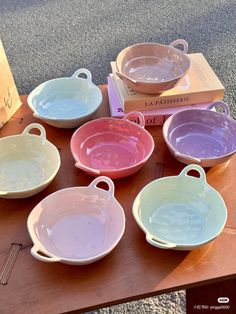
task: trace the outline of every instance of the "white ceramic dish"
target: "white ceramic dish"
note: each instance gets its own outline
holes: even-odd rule
[[[41,191],[49,185],[58,172],[60,165],[60,156],[56,147],[46,139],[46,133],[44,127],[39,124],[34,123],[29,125],[28,125],[20,135],[9,136],[0,139],[0,197],[7,198],[23,198],[31,196]],[[40,131],[40,135],[30,134],[31,129],[37,129]]]
[[[91,73],[86,69],[83,68],[78,70],[70,77],[54,79],[44,82],[34,89],[28,96],[27,101],[29,106],[33,112],[34,117],[38,118],[50,125],[61,128],[73,128],[77,127],[91,119],[102,103],[102,94],[100,88],[93,83]],[[86,79],[78,76],[82,74],[86,74]]]
[[[88,187],[73,187],[60,190],[48,196],[44,199],[33,209],[28,218],[27,223],[29,233],[34,244],[31,250],[32,255],[38,260],[46,262],[58,262],[75,265],[82,265],[91,263],[100,259],[112,251],[121,239],[125,229],[125,217],[123,209],[114,196],[114,185],[111,179],[105,176],[101,176],[92,181]],[[104,190],[96,186],[101,182],[105,182],[109,186],[108,190]]]
[[[187,165],[178,176],[171,176],[158,179],[151,182],[143,188],[136,198],[133,204],[133,214],[136,221],[146,235],[146,240],[152,245],[162,249],[189,250],[197,248],[215,239],[222,231],[226,222],[227,216],[227,210],[223,199],[219,193],[206,182],[206,177],[203,168],[197,165]],[[199,178],[187,175],[190,170],[196,170],[200,176]]]

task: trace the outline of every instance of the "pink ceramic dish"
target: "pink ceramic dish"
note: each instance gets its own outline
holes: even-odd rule
[[[190,59],[187,55],[188,49],[188,45],[186,41],[182,39],[177,39],[169,45],[164,45],[157,43],[141,43],[133,45],[122,50],[117,56],[116,61],[117,75],[129,86],[134,90],[141,93],[155,94],[160,93],[166,90],[173,88],[180,78],[186,74],[190,67],[191,63]],[[183,45],[183,51],[175,48],[176,45]]]
[[[172,155],[178,160],[186,164],[190,164],[193,163],[201,165],[203,167],[211,167],[229,160],[236,151],[236,121],[229,116],[229,107],[224,101],[212,103],[206,110],[202,109],[194,109],[184,110],[173,115],[165,121],[163,128],[163,135],[167,145]],[[220,112],[209,110],[219,106],[223,108],[224,112]]]
[[[144,129],[145,123],[144,116],[138,112],[129,112],[123,119],[113,118],[101,118],[88,122],[76,130],[71,139],[71,152],[76,162],[76,166],[92,176],[104,175],[114,179],[124,177],[132,174],[139,170],[142,167],[152,154],[154,147],[154,142],[152,136]],[[138,115],[140,125],[130,121],[128,119],[134,115]]]
[[[125,217],[123,209],[114,196],[114,184],[108,177],[100,177],[95,179],[86,187],[73,187],[60,190],[46,197],[33,209],[28,218],[27,223],[28,230],[34,245],[31,250],[31,254],[38,260],[46,262],[58,262],[75,265],[82,265],[91,263],[100,259],[112,251],[121,239],[125,229]],[[107,191],[97,187],[100,182],[106,182],[109,188]]]

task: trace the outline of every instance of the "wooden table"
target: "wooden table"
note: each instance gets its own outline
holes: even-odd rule
[[[94,179],[75,168],[69,145],[71,136],[74,130],[59,129],[43,124],[46,129],[48,140],[55,144],[60,152],[62,164],[60,169],[52,184],[42,192],[30,198],[15,200],[0,199],[0,268],[2,265],[0,283],[0,313],[62,313],[76,310],[81,312],[177,290],[195,287],[220,281],[235,278],[236,268],[236,214],[235,201],[236,171],[236,156],[232,159],[227,167],[216,167],[207,170],[207,181],[222,194],[228,209],[228,218],[226,226],[221,234],[217,239],[201,248],[189,252],[158,249],[148,244],[143,233],[134,220],[131,210],[134,199],[141,189],[152,180],[161,176],[176,175],[183,169],[184,165],[172,158],[167,149],[161,134],[161,127],[149,127],[148,129],[154,137],[156,148],[148,163],[137,173],[127,178],[115,180],[115,196],[123,207],[126,215],[126,229],[123,237],[116,248],[106,257],[94,264],[83,266],[73,266],[56,263],[45,263],[38,261],[31,256],[30,251],[32,244],[26,226],[27,217],[35,205],[47,195],[59,189],[74,186],[86,186]],[[14,116],[3,128],[0,132],[1,137],[18,134],[31,122],[36,122],[26,104],[26,97],[22,97],[23,104]],[[103,106],[96,116],[108,115],[107,100],[106,86],[101,86],[104,99]]]

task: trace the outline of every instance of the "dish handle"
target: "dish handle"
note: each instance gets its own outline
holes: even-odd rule
[[[80,73],[81,74],[85,74],[86,76],[86,78],[82,78],[88,80],[91,84],[92,82],[92,76],[90,71],[84,68],[81,68],[77,70],[71,77],[72,78],[79,78]]]
[[[30,131],[34,129],[36,129],[40,131],[40,135],[38,135],[44,139],[46,139],[46,132],[44,127],[40,124],[36,123],[33,123],[29,125],[23,130],[22,135],[30,135]]]
[[[183,47],[183,51],[184,53],[188,53],[188,43],[183,39],[178,39],[174,41],[169,44],[169,46],[170,46],[174,48],[175,48],[176,45],[182,45]]]
[[[223,114],[230,116],[230,110],[228,104],[223,101],[218,101],[214,102],[207,107],[207,109],[212,110],[210,109],[216,108],[214,109],[218,108],[222,108],[223,110]]]
[[[146,241],[150,244],[156,247],[163,249],[171,249],[176,247],[176,244],[164,241],[159,239],[155,237],[149,233],[147,233],[146,236]]]
[[[143,114],[141,112],[137,111],[132,111],[128,113],[123,117],[124,120],[128,120],[132,122],[133,122],[132,117],[137,117],[137,120],[135,121],[139,122],[137,124],[144,128],[145,126],[145,118]]]
[[[111,196],[114,196],[114,184],[112,180],[108,177],[104,176],[100,176],[95,179],[90,183],[89,187],[96,188],[99,183],[104,182],[108,185],[108,190],[104,190]]]
[[[135,80],[131,78],[130,78],[123,74],[118,71],[118,70],[117,68],[116,74],[120,79],[129,81],[130,83],[138,85],[139,83]]]
[[[205,183],[206,183],[206,175],[204,170],[201,166],[193,164],[191,164],[187,166],[180,172],[180,174],[178,175],[183,176],[190,176],[187,173],[192,170],[194,170],[198,172],[200,176],[199,176],[198,180],[199,179]]]
[[[75,163],[75,167],[76,167],[86,172],[95,174],[96,175],[100,175],[100,171],[96,169],[92,169],[84,165],[78,161]]]
[[[191,156],[175,151],[174,152],[175,157],[186,158],[184,159],[192,160],[190,161],[198,164],[202,163],[201,162],[201,159]]]
[[[8,192],[4,191],[0,191],[0,197],[3,196],[5,196],[9,194]]]
[[[46,262],[57,262],[61,261],[61,259],[53,256],[49,256],[45,254],[42,250],[38,248],[35,245],[31,248],[31,252],[32,256],[41,261]],[[39,254],[38,252],[40,252],[44,254],[44,255]]]

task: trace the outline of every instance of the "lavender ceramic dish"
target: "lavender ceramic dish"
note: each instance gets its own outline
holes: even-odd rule
[[[200,165],[203,167],[211,167],[229,160],[236,151],[236,121],[229,116],[230,112],[228,106],[225,102],[221,101],[212,103],[206,110],[202,109],[191,109],[178,112],[167,119],[163,127],[163,135],[166,143],[171,153],[176,159],[185,164],[195,163]],[[221,112],[211,110],[209,110],[220,106],[225,111]]]

